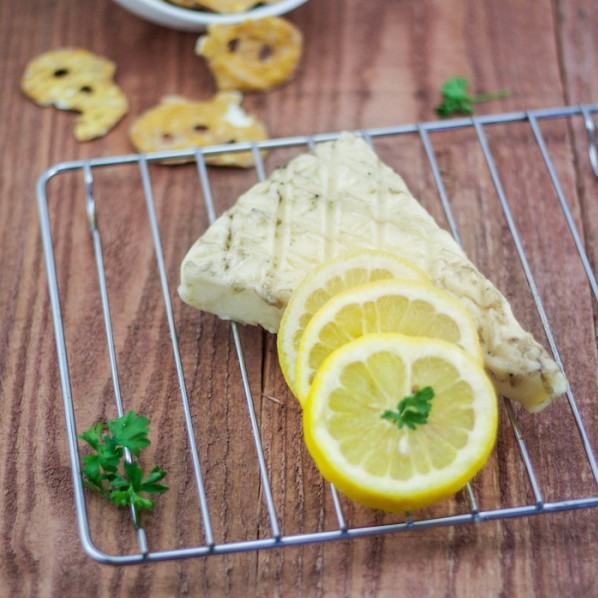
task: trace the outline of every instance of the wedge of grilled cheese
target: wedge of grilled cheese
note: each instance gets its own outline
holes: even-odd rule
[[[559,366],[547,352],[517,321],[506,298],[475,267],[449,233],[438,226],[432,217],[410,193],[401,177],[381,161],[362,139],[346,133],[336,141],[318,144],[314,151],[297,157],[243,194],[232,208],[222,214],[192,246],[182,263],[179,293],[184,302],[223,318],[262,326],[271,332],[277,332],[282,312],[293,290],[306,274],[325,260],[359,248],[383,248],[413,262],[428,272],[434,284],[454,294],[470,312],[477,324],[483,349],[486,368],[502,395],[520,402],[528,411],[538,411],[567,390],[567,381]]]

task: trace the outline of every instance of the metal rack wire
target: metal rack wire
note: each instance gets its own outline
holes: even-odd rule
[[[325,134],[276,139],[250,144],[238,144],[192,150],[101,158],[57,164],[42,174],[37,183],[37,196],[62,392],[79,533],[84,551],[99,561],[112,564],[129,564],[287,546],[397,532],[405,530],[503,519],[598,506],[598,492],[588,496],[557,501],[546,501],[512,405],[505,399],[506,411],[515,436],[518,449],[533,492],[533,504],[485,510],[479,508],[474,489],[469,484],[465,490],[470,512],[430,519],[417,519],[409,515],[403,522],[372,526],[352,527],[347,524],[340,499],[332,486],[331,493],[337,525],[335,529],[291,535],[283,533],[275,505],[247,370],[241,336],[236,324],[230,326],[238,359],[270,531],[266,537],[229,542],[218,542],[213,532],[202,467],[182,363],[163,251],[155,209],[154,194],[148,164],[173,158],[192,158],[196,164],[198,179],[209,221],[213,222],[217,216],[206,163],[207,156],[234,151],[253,151],[258,180],[267,177],[260,150],[301,147],[311,149],[318,142],[334,139],[338,134]],[[80,172],[85,184],[85,206],[95,259],[112,381],[118,415],[124,414],[100,231],[97,225],[94,187],[96,170],[126,164],[137,165],[141,178],[180,392],[186,437],[189,448],[204,542],[199,545],[160,551],[150,550],[143,527],[131,512],[139,549],[131,554],[106,554],[96,547],[91,536],[85,496],[81,478],[74,405],[58,284],[57,267],[52,238],[47,188],[50,180],[70,171]],[[598,104],[545,110],[531,111],[357,131],[371,144],[376,138],[415,135],[423,147],[452,234],[460,242],[460,237],[432,141],[433,134],[460,129],[473,129],[485,160],[551,350],[557,361],[562,365],[558,348],[518,231],[486,134],[488,126],[527,123],[530,127],[574,242],[594,299],[598,302],[598,284],[538,122],[550,119],[582,119],[588,135],[588,159],[593,173],[598,179],[598,155],[593,115],[598,111]],[[594,491],[598,481],[598,467],[591,443],[573,392],[569,390],[567,399],[593,478]]]

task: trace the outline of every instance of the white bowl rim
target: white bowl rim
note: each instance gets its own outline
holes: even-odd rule
[[[175,5],[163,0],[113,0],[118,4],[134,13],[138,16],[159,24],[184,27],[188,29],[195,27],[201,28],[214,24],[234,24],[247,20],[280,15],[296,8],[308,0],[280,0],[276,3],[259,6],[249,11],[238,13],[222,14],[191,9]]]

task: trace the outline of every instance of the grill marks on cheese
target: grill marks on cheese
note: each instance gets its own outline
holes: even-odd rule
[[[288,219],[289,215],[287,211],[287,207],[292,201],[292,187],[286,184],[283,188],[278,190],[278,197],[277,208],[275,218],[275,230],[271,253],[273,262],[271,276],[275,276],[275,273],[280,269],[282,264],[286,261],[286,253],[287,247],[286,242],[288,235]]]
[[[325,206],[324,215],[324,252],[325,260],[331,259],[335,253],[336,229],[338,198],[337,182],[339,177],[337,173],[338,169],[338,158],[336,148],[334,148],[330,155],[329,167],[324,173],[326,176],[326,191],[324,197]]]
[[[313,152],[299,156],[250,189],[202,235],[190,249],[182,264],[179,292],[184,301],[198,308],[238,322],[260,325],[272,332],[277,331],[282,313],[292,291],[307,273],[325,260],[359,248],[382,248],[394,252],[424,269],[435,284],[457,296],[472,315],[477,325],[485,355],[485,364],[500,393],[521,403],[530,411],[539,410],[566,390],[567,382],[560,368],[546,351],[517,322],[506,299],[474,266],[448,232],[438,226],[431,216],[411,194],[400,176],[380,161],[363,139],[344,133],[337,141],[318,144]]]

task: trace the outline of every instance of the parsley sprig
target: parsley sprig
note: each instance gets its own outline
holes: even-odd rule
[[[456,114],[464,114],[468,115],[473,114],[474,110],[473,105],[507,97],[510,93],[509,89],[505,89],[489,93],[474,95],[470,94],[468,90],[469,86],[469,81],[462,77],[454,77],[445,81],[441,89],[442,103],[435,108],[436,112],[439,116],[446,117]]]
[[[432,406],[431,402],[435,395],[433,390],[429,385],[405,397],[397,404],[396,411],[390,410],[386,410],[382,413],[381,418],[396,424],[399,429],[406,426],[413,431],[417,425],[422,425],[426,423]]]
[[[90,446],[93,452],[83,456],[83,479],[86,487],[109,499],[118,506],[133,506],[136,514],[143,510],[151,510],[156,502],[143,494],[156,495],[166,492],[169,486],[159,483],[167,474],[158,467],[154,467],[147,476],[137,460],[143,450],[151,444],[149,438],[149,421],[145,416],[136,415],[132,410],[125,415],[105,423],[96,423],[78,437]]]

